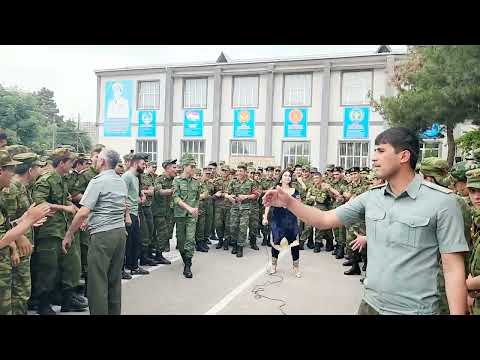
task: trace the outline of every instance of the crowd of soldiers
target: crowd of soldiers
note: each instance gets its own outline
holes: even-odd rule
[[[192,259],[195,251],[208,252],[214,243],[217,250],[230,250],[237,257],[242,257],[247,241],[252,250],[259,251],[257,241],[261,240],[261,246],[271,246],[271,225],[261,219],[268,218],[262,200],[262,194],[280,184],[282,171],[288,170],[292,175],[292,186],[299,192],[301,201],[322,210],[333,209],[368,190],[384,183],[368,168],[352,167],[346,170],[339,166],[328,165],[323,174],[316,168],[307,165],[289,164],[284,170],[280,166],[254,167],[252,163],[244,163],[231,167],[223,161],[210,163],[202,169],[196,168],[196,162],[190,154],[185,154],[178,165],[176,159],[162,161],[162,173],[157,172],[157,163],[149,160],[148,154],[131,154],[124,155],[124,162],[117,165],[115,171],[120,177],[129,169],[133,160],[143,159],[141,170],[135,175],[139,178],[138,213],[140,232],[140,250],[130,274],[124,268],[121,279],[130,280],[133,274],[146,275],[150,272],[140,267],[172,264],[163,254],[170,251],[174,228],[176,228],[177,247],[184,263],[183,276],[192,278]],[[70,252],[62,252],[62,241],[75,214],[81,206],[80,201],[89,183],[98,173],[96,161],[104,145],[95,145],[90,154],[76,154],[70,146],[62,146],[41,157],[22,145],[7,146],[4,137],[0,141],[0,167],[5,180],[0,181],[0,237],[4,235],[28,210],[32,204],[49,203],[51,208],[47,221],[25,233],[27,241],[19,240],[0,250],[0,314],[26,315],[28,309],[42,314],[55,314],[50,305],[60,305],[62,312],[85,311],[89,305],[86,297],[89,236],[86,223],[76,236]],[[458,194],[459,204],[464,214],[465,234],[470,241],[472,255],[466,259],[467,275],[480,266],[475,247],[479,239],[479,212],[468,198],[468,174],[472,172],[472,185],[480,175],[473,170],[479,165],[480,149],[473,156],[449,169],[446,161],[435,158],[424,159],[417,168],[427,180],[452,189]],[[299,235],[300,250],[313,249],[313,253],[330,252],[337,259],[345,259],[344,266],[350,266],[344,275],[359,275],[367,269],[367,247],[352,246],[358,238],[367,236],[364,222],[345,228],[319,230],[299,220]],[[444,312],[448,312],[445,295]],[[86,281],[82,287],[81,278]]]

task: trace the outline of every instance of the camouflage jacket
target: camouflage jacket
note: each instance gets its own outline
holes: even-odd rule
[[[166,216],[172,214],[173,207],[172,196],[170,195],[166,196],[160,195],[159,191],[173,188],[174,177],[167,177],[166,175],[162,174],[155,179],[154,186],[154,195],[151,207],[153,216]]]
[[[313,186],[308,189],[306,197],[306,201],[305,199],[307,205],[313,205],[323,210],[329,209],[328,208],[328,207],[332,200],[328,192],[316,186]]]
[[[5,187],[0,193],[0,239],[10,228],[10,222],[8,216],[8,210],[7,210],[4,192]],[[8,249],[8,247],[5,248]]]
[[[155,177],[151,174],[141,174],[140,185],[141,183],[141,189],[139,190],[148,190],[149,187],[154,186]],[[152,204],[153,200],[153,196],[147,195],[146,194],[146,199],[144,203],[140,206],[146,207],[150,207]]]
[[[25,185],[16,177],[14,177],[11,182],[10,186],[4,189],[4,194],[5,206],[7,210],[7,215],[10,220],[14,220],[19,218],[27,211],[29,207],[32,203],[31,197]],[[25,235],[32,242],[32,232],[30,229]]]
[[[69,194],[66,179],[58,174],[56,170],[52,172],[42,175],[35,183],[32,194],[32,201],[38,204],[46,202],[53,204],[68,206],[70,204],[67,199]],[[53,216],[49,217],[47,221],[40,227],[35,229],[35,237],[54,237],[63,239],[70,222],[70,215],[62,211],[57,211]]]
[[[199,207],[200,194],[202,189],[200,181],[182,176],[175,178],[173,182],[174,193],[173,197],[174,207],[174,217],[193,217],[189,212],[179,205],[180,200],[184,202],[194,209]]]
[[[256,190],[256,183],[247,178],[242,182],[238,180],[234,180],[229,183],[227,191],[229,195],[232,195],[236,197],[239,195],[252,195]],[[241,202],[237,202],[234,204],[238,206],[242,209],[250,209],[251,201],[245,201]]]
[[[342,194],[348,190],[347,184],[343,179],[339,181],[335,181],[333,180],[330,184],[333,188],[341,194]],[[338,207],[344,203],[344,201],[340,202],[336,199],[333,199],[333,201],[330,207],[332,209],[333,209]]]
[[[76,180],[75,184],[71,190],[71,194],[74,196],[81,193],[82,194],[84,193],[89,183],[93,178],[99,174],[94,167],[91,166],[76,176]]]

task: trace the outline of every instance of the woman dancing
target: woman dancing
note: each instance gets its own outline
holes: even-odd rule
[[[297,278],[301,276],[299,269],[299,243],[293,244],[296,241],[299,230],[297,217],[286,208],[273,207],[272,210],[271,222],[272,232],[272,266],[270,274],[275,274],[277,265],[280,243],[285,238],[291,247],[291,253],[293,261],[293,269]],[[282,189],[295,198],[300,199],[300,195],[296,189],[291,186],[292,174],[290,170],[284,170],[282,173],[278,182],[274,188],[278,185],[281,185]],[[266,207],[262,223],[264,226],[268,224],[268,215],[271,207]]]

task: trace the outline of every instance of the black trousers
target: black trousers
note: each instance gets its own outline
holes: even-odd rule
[[[130,215],[132,222],[131,226],[126,226],[127,231],[128,235],[126,243],[125,256],[125,267],[129,270],[133,270],[137,269],[141,251],[141,243],[139,223],[138,217],[130,213]]]

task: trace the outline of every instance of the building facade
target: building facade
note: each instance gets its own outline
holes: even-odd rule
[[[369,166],[375,137],[386,128],[386,123],[369,105],[368,93],[372,92],[374,99],[395,94],[387,79],[393,74],[395,63],[405,58],[405,53],[380,53],[344,56],[228,62],[99,70],[95,72],[97,76],[97,109],[96,122],[98,141],[124,154],[132,150],[150,153],[153,160],[159,163],[168,158],[180,158],[183,153],[191,152],[201,167],[212,161],[224,160],[228,163],[230,157],[236,155],[273,157],[276,164],[283,166],[305,159],[321,170],[329,163],[345,166]]]

